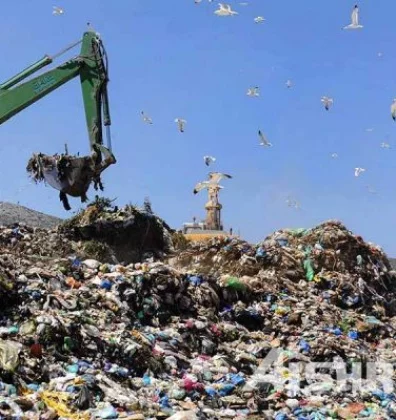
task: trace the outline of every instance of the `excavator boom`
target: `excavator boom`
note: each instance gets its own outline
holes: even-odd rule
[[[40,153],[34,154],[28,165],[28,170],[36,180],[45,180],[49,184],[60,191],[65,208],[69,207],[67,201],[66,194],[81,197],[85,202],[87,190],[93,180],[95,187],[103,188],[99,176],[108,166],[116,162],[111,150],[110,127],[111,123],[107,90],[108,76],[107,54],[100,38],[94,31],[90,30],[84,33],[82,40],[67,48],[64,52],[81,43],[81,51],[79,55],[51,70],[23,82],[27,78],[53,62],[55,57],[45,56],[40,60],[0,85],[0,125],[31,105],[76,77],[80,78],[91,152],[90,156],[78,158],[65,155],[46,156]],[[103,146],[103,124],[108,128],[108,147]]]

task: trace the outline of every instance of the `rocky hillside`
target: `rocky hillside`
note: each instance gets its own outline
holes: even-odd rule
[[[62,220],[56,217],[52,216],[27,208],[23,206],[6,202],[0,202],[0,225],[7,226],[17,222],[21,224],[27,225],[31,227],[37,227],[44,228],[48,229],[56,227]]]

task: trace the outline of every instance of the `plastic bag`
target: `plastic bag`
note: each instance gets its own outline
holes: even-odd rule
[[[1,368],[7,371],[14,371],[17,367],[19,363],[19,354],[21,347],[19,343],[11,341],[5,340],[0,340],[0,364]]]

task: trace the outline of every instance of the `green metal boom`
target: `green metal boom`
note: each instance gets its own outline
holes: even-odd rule
[[[107,88],[108,79],[107,66],[107,57],[101,39],[94,31],[86,31],[82,40],[68,48],[64,52],[80,43],[82,44],[80,55],[68,61],[53,69],[22,83],[22,81],[44,67],[52,63],[55,57],[45,56],[41,59],[4,83],[0,85],[0,125],[15,115],[74,78],[80,76],[86,119],[88,130],[91,150],[95,157],[96,166],[104,169],[116,161],[111,151],[110,135],[108,141],[108,148],[103,146],[102,117],[105,126],[109,127],[111,123],[109,108]],[[102,153],[106,161],[102,163]]]

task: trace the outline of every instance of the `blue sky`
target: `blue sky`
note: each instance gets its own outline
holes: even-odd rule
[[[217,156],[217,162],[212,169],[230,173],[234,179],[225,181],[221,197],[225,225],[249,240],[258,241],[273,231],[284,227],[310,227],[327,219],[338,219],[367,240],[380,244],[392,255],[396,255],[396,243],[393,236],[396,216],[396,125],[390,117],[390,103],[396,95],[396,58],[393,44],[396,3],[389,0],[359,2],[362,31],[342,31],[341,27],[349,23],[353,1],[335,0],[328,2],[284,0],[280,1],[248,0],[248,6],[241,6],[238,1],[228,1],[240,15],[230,18],[213,15],[218,3],[204,0],[198,6],[191,0],[91,0],[33,1],[19,0],[2,4],[0,79],[5,80],[48,53],[53,54],[80,37],[88,20],[102,36],[110,58],[110,93],[114,152],[119,161],[104,174],[105,195],[117,199],[117,204],[142,203],[145,196],[150,196],[154,210],[176,229],[194,216],[204,218],[205,194],[195,196],[191,193],[195,183],[206,178],[208,172],[201,156],[207,154]],[[79,80],[69,83],[0,126],[1,168],[0,199],[20,203],[38,210],[65,217],[70,215],[63,210],[56,191],[44,186],[30,184],[25,169],[28,158],[35,150],[50,154],[62,151],[66,141],[71,152],[89,153]],[[274,145],[269,149],[259,148],[257,133],[259,127]],[[319,100],[324,94],[334,98],[334,107],[327,113]],[[174,120],[177,116],[188,120],[185,133],[179,133]],[[301,202],[301,211],[288,207],[285,201],[289,195]],[[245,92],[252,86],[260,86],[260,98],[249,98]],[[142,109],[154,119],[152,126],[143,123],[139,115]],[[53,4],[65,8],[64,16],[52,16]],[[354,168],[359,166],[367,169],[359,178],[354,178]],[[254,24],[253,19],[260,15],[267,19],[263,25]],[[394,147],[388,151],[379,147],[384,140]],[[80,207],[79,200],[70,201],[74,211]],[[376,189],[377,195],[368,193],[366,185]],[[293,88],[286,89],[287,79],[293,80]],[[339,159],[331,159],[331,153],[338,153]],[[55,63],[61,64],[70,54]]]

